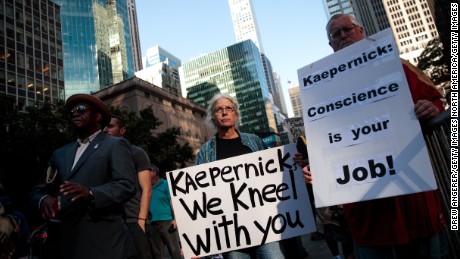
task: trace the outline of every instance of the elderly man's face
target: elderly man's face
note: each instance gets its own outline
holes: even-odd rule
[[[333,48],[334,52],[335,52],[350,45],[363,39],[364,37],[364,32],[363,28],[353,23],[350,17],[346,16],[340,16],[330,22],[328,31],[329,37],[329,45]]]

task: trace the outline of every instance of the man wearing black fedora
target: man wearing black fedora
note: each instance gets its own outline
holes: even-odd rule
[[[39,209],[43,218],[54,223],[56,230],[48,235],[55,235],[53,239],[57,241],[57,258],[132,258],[135,254],[135,248],[130,234],[123,219],[123,204],[135,194],[136,175],[131,153],[130,145],[126,140],[105,135],[101,130],[110,120],[110,113],[107,107],[98,98],[85,94],[75,94],[67,99],[65,106],[78,137],[77,141],[55,150],[50,161],[45,183],[34,188],[32,198],[34,203]]]

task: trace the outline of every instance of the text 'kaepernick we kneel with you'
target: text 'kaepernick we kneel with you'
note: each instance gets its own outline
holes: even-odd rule
[[[300,168],[292,160],[293,154],[297,152],[294,145],[279,147],[174,171],[167,174],[178,227],[186,257],[191,256],[204,255],[223,252],[262,244],[313,232],[315,227],[308,200],[308,196]]]

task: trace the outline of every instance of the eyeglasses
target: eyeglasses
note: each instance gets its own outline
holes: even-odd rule
[[[69,115],[72,116],[76,111],[79,114],[83,114],[87,111],[90,111],[90,109],[83,105],[81,105],[74,107],[71,111],[70,109]]]
[[[220,107],[216,109],[214,109],[214,113],[219,114],[223,114],[224,110],[227,113],[232,113],[236,110],[232,107]]]
[[[337,30],[329,34],[329,38],[333,40],[336,40],[340,38],[342,31],[346,34],[349,35],[352,31],[354,29],[359,26],[355,24],[350,25],[346,26],[345,26],[340,29]]]

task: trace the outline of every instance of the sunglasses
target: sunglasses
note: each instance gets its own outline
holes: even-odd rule
[[[83,105],[81,105],[74,107],[71,111],[70,109],[69,115],[72,116],[76,111],[79,114],[83,114],[87,111],[89,111],[91,110],[87,107]]]

